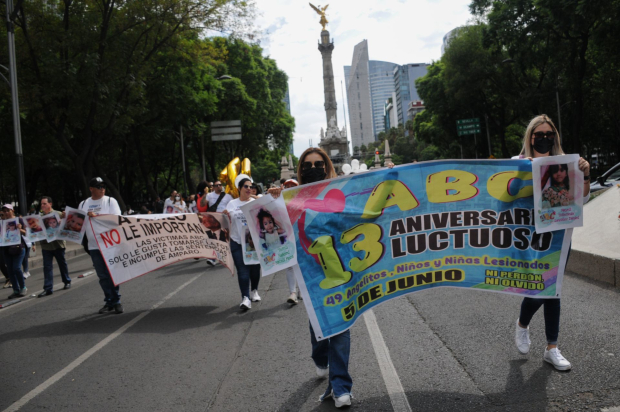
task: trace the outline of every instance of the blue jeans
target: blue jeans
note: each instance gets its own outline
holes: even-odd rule
[[[250,293],[250,290],[256,290],[258,287],[261,274],[260,273],[260,264],[250,265],[246,265],[243,260],[243,253],[241,245],[231,239],[230,246],[232,255],[237,271],[237,276],[242,297],[249,297]]]
[[[329,384],[327,389],[322,398],[326,397],[333,391],[335,397],[339,397],[351,393],[352,385],[352,379],[348,371],[350,352],[350,329],[343,332],[328,339],[317,341],[311,323],[310,330],[312,349],[312,358],[316,366],[322,369],[329,367]]]
[[[71,280],[69,276],[67,263],[65,257],[65,248],[58,248],[60,249],[48,250],[43,249],[42,253],[44,265],[43,269],[44,271],[44,291],[53,291],[53,259],[55,258],[59,267],[62,280],[64,284],[70,284]]]
[[[548,344],[557,345],[559,332],[560,314],[560,299],[543,299],[531,298],[525,297],[521,306],[521,310],[519,318],[519,322],[524,326],[528,326],[533,316],[540,307],[544,305],[545,332]]]
[[[13,291],[16,293],[20,293],[21,290],[25,288],[25,280],[23,276],[22,268],[22,264],[25,254],[25,249],[21,249],[21,253],[17,255],[13,255],[8,252],[8,247],[5,247],[3,253],[4,251],[4,257],[7,268],[12,285]]]
[[[104,300],[107,307],[112,307],[120,302],[119,286],[115,286],[112,280],[111,276],[105,263],[104,259],[99,250],[90,250],[90,255],[97,275],[99,279],[99,282],[105,296]]]

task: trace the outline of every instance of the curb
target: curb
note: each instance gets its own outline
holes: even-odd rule
[[[616,288],[620,288],[620,260],[573,249],[567,263],[566,270],[594,280],[606,283]]]
[[[37,256],[29,258],[29,268],[38,268],[43,267],[43,261],[42,250],[37,242],[36,249],[37,247]],[[86,253],[81,245],[78,247],[70,247],[72,248],[67,247],[65,250],[65,258],[67,259],[85,254]]]

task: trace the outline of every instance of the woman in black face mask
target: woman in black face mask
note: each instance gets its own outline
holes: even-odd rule
[[[540,307],[544,306],[545,331],[547,340],[547,346],[544,352],[543,359],[559,370],[570,370],[572,366],[568,360],[561,355],[557,347],[558,343],[560,312],[560,299],[538,299],[525,297],[522,303],[520,315],[516,322],[515,341],[518,351],[526,355],[530,349],[529,324],[533,316]],[[535,158],[559,155],[564,155],[560,143],[559,133],[550,118],[542,113],[531,120],[525,133],[521,154],[512,158]],[[578,164],[579,169],[584,173],[584,204],[588,201],[590,188],[589,173],[589,163],[581,157]]]
[[[319,400],[330,397],[334,399],[336,407],[351,405],[351,397],[352,379],[348,371],[350,352],[350,330],[321,341],[316,341],[314,332],[310,324],[310,330],[312,350],[312,358],[315,363],[317,377],[322,378],[328,378],[328,388]],[[336,177],[333,165],[327,154],[321,148],[309,148],[300,157],[297,174],[298,182],[302,185]]]

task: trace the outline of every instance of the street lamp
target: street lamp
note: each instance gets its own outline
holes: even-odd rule
[[[18,166],[18,190],[19,210],[21,215],[26,216],[26,202],[25,179],[21,134],[17,81],[16,68],[15,43],[15,35],[14,24],[11,15],[13,11],[13,0],[6,0],[6,20],[8,45],[9,65],[8,71],[10,81],[7,81],[11,89],[12,103],[12,109],[14,132],[15,148]],[[5,81],[7,80],[3,75]]]

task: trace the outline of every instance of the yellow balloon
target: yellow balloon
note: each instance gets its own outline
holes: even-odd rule
[[[247,157],[241,162],[238,156],[232,160],[229,163],[220,173],[220,180],[225,186],[225,193],[231,194],[232,198],[236,198],[240,195],[238,189],[235,185],[235,180],[239,174],[246,174],[251,177],[251,162]]]
[[[251,177],[251,161],[247,158],[246,158],[242,161],[241,166],[241,174],[246,174]]]

